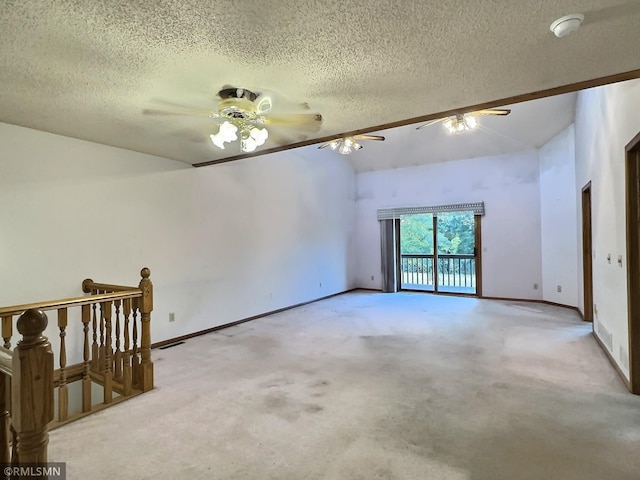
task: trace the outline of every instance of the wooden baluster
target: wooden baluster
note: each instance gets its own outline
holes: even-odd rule
[[[47,463],[48,426],[54,417],[53,382],[54,359],[49,341],[43,334],[48,322],[47,317],[42,311],[31,309],[23,313],[17,321],[18,332],[23,336],[14,350],[12,364],[12,422],[17,434],[17,454],[21,463]]]
[[[132,382],[135,387],[139,387],[139,370],[138,329],[137,325],[140,308],[139,306],[140,302],[140,298],[134,298],[133,301],[132,336],[132,346],[133,344],[131,361],[132,365]]]
[[[114,370],[114,377],[120,381],[122,377],[122,352],[120,348],[120,339],[121,335],[120,322],[120,309],[122,302],[121,300],[114,301],[115,307],[115,349],[114,362],[115,366]]]
[[[67,419],[68,415],[68,396],[66,366],[66,329],[68,322],[67,308],[62,308],[58,310],[58,326],[60,330],[60,349],[59,360],[60,366],[58,396],[58,420],[63,421]]]
[[[100,331],[99,342],[99,360],[98,364],[100,372],[104,371],[105,365],[105,320],[104,318],[105,312],[103,311],[104,303],[100,303],[99,327]],[[101,294],[101,291],[97,290],[97,294]]]
[[[142,296],[140,304],[141,316],[141,351],[140,380],[141,388],[143,392],[153,389],[154,380],[153,377],[153,364],[151,360],[150,345],[151,347],[150,322],[150,315],[153,308],[153,286],[150,278],[150,270],[146,267],[141,270],[141,279],[139,287],[142,291]]]
[[[4,347],[10,350],[11,346],[12,331],[13,329],[12,316],[3,316],[2,319],[2,336],[4,340]]]
[[[90,366],[91,370],[99,370],[99,352],[97,340],[98,339],[97,326],[97,319],[96,312],[97,304],[94,303],[86,308],[87,312],[85,312],[85,306],[82,307],[82,321],[88,328],[88,322],[92,321],[93,344],[92,342],[90,357],[91,357]],[[94,283],[92,279],[88,278],[82,281],[82,288],[83,292],[92,295],[97,294],[96,290],[90,287]],[[85,403],[86,399],[85,394],[85,377],[83,372],[83,411],[85,411]],[[90,402],[90,378],[89,380],[89,404]],[[86,366],[86,357],[85,359],[85,368]],[[84,321],[86,317],[87,322]]]
[[[98,345],[97,340],[98,336],[97,327],[97,312],[96,314],[97,303],[91,304],[92,312],[92,328],[93,338],[91,354],[91,366],[93,370],[98,370]]]
[[[123,302],[123,309],[122,311],[124,319],[124,343],[123,347],[124,351],[123,360],[123,392],[124,396],[130,396],[132,387],[132,374],[131,361],[130,340],[129,331],[130,327],[131,299],[125,299]]]
[[[11,459],[10,455],[9,440],[9,422],[10,418],[9,409],[9,389],[11,378],[5,374],[0,372],[0,461],[5,465],[9,464]]]
[[[111,300],[107,302],[102,302],[101,305],[102,319],[104,323],[104,342],[101,348],[103,349],[104,361],[102,368],[104,372],[103,393],[104,403],[108,404],[112,403],[112,356],[111,337],[112,333],[111,320],[112,305]]]
[[[91,305],[82,305],[82,318],[84,337],[83,359],[84,361],[82,379],[82,411],[85,412],[91,411],[91,385],[90,370],[91,366],[89,338],[89,324],[91,320]]]

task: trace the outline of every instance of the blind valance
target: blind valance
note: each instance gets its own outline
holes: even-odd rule
[[[413,207],[404,207],[381,209],[377,210],[377,219],[380,220],[393,219],[400,218],[401,215],[454,212],[463,211],[473,211],[475,215],[485,215],[484,202],[478,202],[476,203],[467,203],[431,206]]]

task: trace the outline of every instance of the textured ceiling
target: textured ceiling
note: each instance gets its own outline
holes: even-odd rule
[[[207,108],[214,107],[213,95],[225,84],[277,92],[296,102],[306,102],[324,117],[321,129],[310,138],[319,140],[345,132],[369,130],[383,125],[640,69],[640,1],[618,0],[488,0],[469,2],[435,0],[409,1],[324,0],[304,1],[119,0],[108,1],[0,0],[0,121],[198,164],[240,154],[237,143],[222,151],[206,140],[212,124],[203,118],[143,115],[143,109],[153,108],[155,99]],[[585,14],[584,24],[577,33],[558,40],[548,29],[553,20],[573,11]],[[262,149],[300,141],[300,136],[274,135]],[[430,132],[411,130],[416,139],[429,137]]]

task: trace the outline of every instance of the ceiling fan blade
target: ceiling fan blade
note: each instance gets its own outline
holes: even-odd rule
[[[511,111],[510,109],[482,109],[484,110],[479,110],[470,112],[471,114],[476,115],[497,115],[504,116],[508,115]]]
[[[209,117],[215,110],[199,107],[195,107],[157,99],[155,99],[151,102],[160,108],[146,108],[142,110],[142,113],[146,115],[175,116],[192,116]]]
[[[264,115],[264,124],[267,126],[271,125],[294,126],[317,126],[319,127],[322,121],[322,117],[320,114],[312,113],[307,114],[303,113],[294,114]]]
[[[428,122],[416,128],[416,130],[418,130],[435,124],[440,122],[444,121],[447,117],[444,118],[436,119]]]
[[[289,128],[283,129],[277,127],[273,127],[268,129],[269,136],[268,139],[272,142],[279,146],[289,145],[303,141],[307,138],[306,135],[296,132],[292,132]]]
[[[369,140],[384,141],[386,137],[382,136],[361,134],[363,135],[356,135],[352,137],[356,139],[359,140]]]
[[[327,147],[331,145],[336,140],[333,140],[326,142],[319,146],[318,149],[322,149]]]
[[[181,131],[177,131],[171,132],[171,135],[182,138],[191,142],[198,143],[205,143],[210,140],[208,134],[193,131],[183,130]]]

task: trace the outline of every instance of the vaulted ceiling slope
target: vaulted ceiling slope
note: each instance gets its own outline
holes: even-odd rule
[[[233,158],[241,153],[236,143],[220,151],[207,139],[213,124],[205,117],[143,114],[159,101],[212,109],[216,92],[224,85],[277,92],[296,102],[305,102],[324,117],[320,130],[305,137],[294,132],[271,136],[260,151],[303,141],[319,141],[347,132],[379,130],[383,124],[428,118],[442,112],[491,103],[575,83],[633,71],[640,69],[640,2],[636,0],[537,0],[533,1],[487,0],[480,2],[345,0],[276,1],[222,0],[115,0],[107,2],[76,0],[2,0],[0,4],[0,121],[197,164]],[[557,17],[576,12],[586,15],[581,29],[566,38],[556,38],[548,28]]]

